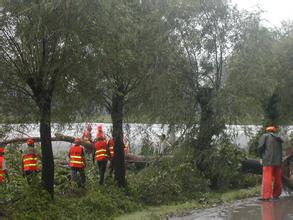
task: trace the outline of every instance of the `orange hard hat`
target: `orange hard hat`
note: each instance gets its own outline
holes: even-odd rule
[[[30,139],[27,139],[26,143],[29,145],[34,145],[35,141],[33,138],[28,138]]]
[[[274,126],[268,126],[268,128],[267,126],[265,130],[268,132],[276,132],[277,130],[278,129]]]
[[[77,137],[74,139],[74,143],[81,143],[81,138]]]

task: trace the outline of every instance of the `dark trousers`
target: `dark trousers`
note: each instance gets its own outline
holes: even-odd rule
[[[102,185],[104,184],[104,177],[106,169],[107,164],[107,160],[102,160],[97,162],[98,164],[99,173],[100,177],[99,184]]]
[[[85,177],[85,173],[83,168],[77,168],[71,167],[71,180],[77,183],[78,187],[84,187],[85,185],[86,178]],[[80,177],[79,181],[77,177],[78,174],[76,173],[79,173]]]
[[[32,184],[33,180],[35,179],[38,172],[36,171],[24,171],[24,176],[26,179],[29,185]]]
[[[110,160],[109,171],[109,176],[112,177],[112,174],[114,170],[113,161],[113,159]]]

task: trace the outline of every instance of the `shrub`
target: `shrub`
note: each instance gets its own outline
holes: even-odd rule
[[[111,219],[115,216],[140,209],[141,205],[130,196],[128,191],[122,188],[118,188],[112,179],[107,179],[105,186],[97,186],[97,168],[91,162],[87,163],[86,175],[87,177],[87,184],[85,189],[80,189],[69,180],[70,169],[60,166],[58,160],[55,167],[55,197],[53,201],[49,194],[45,191],[41,185],[41,174],[39,173],[34,179],[32,184],[28,185],[26,180],[23,178],[21,168],[20,152],[16,146],[15,148],[8,148],[6,152],[6,156],[9,168],[9,173],[10,181],[0,185],[0,211],[4,212],[4,216],[13,219]]]
[[[132,187],[135,191],[139,200],[144,203],[154,205],[167,203],[171,201],[180,200],[191,199],[199,198],[201,194],[198,192],[203,192],[207,190],[207,181],[200,175],[198,171],[190,162],[186,161],[182,161],[178,164],[176,160],[168,158],[161,158],[157,157],[155,162],[145,169],[132,179],[133,185]]]
[[[246,159],[246,154],[240,150],[237,146],[233,144],[226,138],[222,138],[216,142],[212,148],[207,149],[203,152],[200,153],[202,160],[201,166],[205,168],[204,173],[206,177],[210,179],[210,187],[213,189],[230,189],[228,188],[239,187],[234,184],[238,182],[234,180],[238,180],[244,175],[240,171],[242,164],[241,162]]]

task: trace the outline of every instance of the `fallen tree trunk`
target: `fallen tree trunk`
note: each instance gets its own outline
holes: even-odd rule
[[[56,133],[55,135],[56,136],[51,138],[51,141],[62,141],[72,143],[74,142],[75,137],[65,135]],[[0,142],[0,146],[4,146],[5,148],[5,145],[10,144],[17,143],[21,144],[26,143],[26,142],[28,138],[14,138],[12,139],[11,139]],[[93,152],[94,146],[91,142],[86,141],[82,141],[81,144],[81,145],[85,147],[88,152]],[[34,142],[41,142],[41,138],[39,137],[29,137],[32,138],[36,141]]]
[[[147,158],[140,155],[128,154],[125,156],[125,160],[128,164],[129,163],[139,164],[140,167],[143,167],[154,158]],[[56,136],[51,138],[51,141],[62,141],[72,143],[74,142],[75,137],[57,133],[54,135]],[[0,142],[0,146],[1,146],[5,147],[7,144],[11,144],[16,143],[21,144],[26,143],[26,142],[28,138],[14,138],[12,139],[11,139]],[[88,141],[83,141],[82,140],[81,145],[85,147],[86,151],[89,153],[93,153],[95,148],[94,149],[94,144]],[[41,141],[40,137],[29,137],[32,138],[36,141],[34,142],[39,142]]]
[[[248,159],[242,162],[241,171],[245,173],[261,174],[260,175],[262,174],[262,166],[258,160],[252,159]]]

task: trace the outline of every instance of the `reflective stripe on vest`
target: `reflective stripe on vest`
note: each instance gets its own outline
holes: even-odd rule
[[[114,150],[114,146],[110,146],[110,154],[112,158],[113,158],[115,154]]]
[[[26,171],[37,171],[38,169],[37,162],[38,164],[38,159],[36,155],[34,154],[26,154],[24,155],[23,156],[23,170]]]
[[[109,146],[111,158],[113,158],[115,154],[114,149],[114,142],[112,138],[109,140]],[[127,156],[128,153],[128,149],[129,151],[128,145],[125,145],[124,147],[124,151]]]
[[[4,157],[5,156],[0,156],[0,183],[2,183],[4,181],[5,175],[4,176],[5,173],[3,169]]]
[[[95,154],[95,158],[97,161],[106,160],[108,159],[107,150],[106,151],[107,143],[105,140],[100,140],[102,141],[97,141],[95,144],[95,150],[96,148]]]
[[[111,159],[113,159],[115,154],[114,149],[114,142],[113,138],[111,138],[108,143],[111,157]]]
[[[77,145],[73,145],[72,147],[71,145],[70,152],[70,161],[69,166],[75,168],[83,168],[85,167],[84,160],[83,155],[82,157],[83,152],[83,148],[81,146]]]

